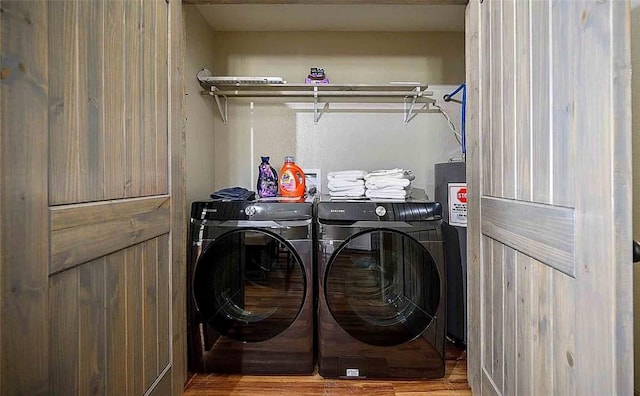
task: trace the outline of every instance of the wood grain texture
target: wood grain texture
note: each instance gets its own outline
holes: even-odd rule
[[[171,308],[170,299],[171,287],[170,280],[171,278],[169,252],[169,234],[165,234],[157,238],[157,298],[158,318],[157,323],[158,351],[158,370],[161,370],[169,364],[171,355],[170,344],[171,339],[170,334],[170,320]]]
[[[579,136],[579,132],[576,128],[576,112],[574,99],[577,90],[575,77],[579,60],[575,44],[580,33],[579,18],[566,18],[565,15],[577,15],[577,2],[553,2],[551,6],[550,26],[551,30],[551,60],[553,64],[551,71],[551,85],[553,100],[551,113],[553,148],[553,190],[552,203],[560,205],[575,207],[575,184],[568,181],[575,179],[576,170],[575,159],[575,143]],[[576,285],[573,279],[563,274],[555,272],[551,274],[552,280],[551,296],[552,338],[553,367],[551,388],[559,394],[576,394],[576,372],[574,364],[575,348],[575,324],[573,316],[566,314],[575,312]]]
[[[521,253],[516,252],[517,278],[517,288],[516,295],[517,299],[516,314],[516,343],[515,348],[517,352],[516,365],[516,375],[517,379],[515,395],[533,394],[533,381],[534,377],[533,364],[533,329],[535,325],[532,314],[534,273],[535,269],[533,259]]]
[[[325,379],[316,373],[306,376],[262,376],[207,374],[198,374],[191,377],[184,392],[184,396],[209,395],[239,395],[276,394],[315,395],[407,395],[471,395],[471,390],[467,382],[467,367],[466,352],[448,343],[446,350],[446,368],[444,378],[433,380],[333,380]]]
[[[515,98],[516,135],[515,150],[517,171],[516,176],[516,184],[515,199],[531,200],[531,185],[532,181],[531,172],[531,115],[530,111],[531,101],[530,97],[531,89],[530,61],[531,57],[531,48],[529,44],[531,36],[530,29],[530,3],[525,1],[515,1],[515,16],[516,24],[514,57],[518,60],[515,72],[516,78],[516,90],[517,94]]]
[[[142,1],[126,1],[125,6],[125,37],[127,38],[125,48],[125,76],[126,88],[124,92],[125,98],[125,159],[126,169],[125,197],[133,197],[140,196],[142,192],[142,181],[143,157],[144,149],[142,145],[142,85],[143,81],[142,68],[142,17]]]
[[[104,181],[105,199],[125,198],[125,185],[126,181],[125,168],[125,93],[127,88],[125,77],[125,6],[126,2],[110,2],[105,8],[104,57],[105,61],[104,74],[104,126],[103,141],[105,165],[105,174]]]
[[[574,277],[576,260],[575,233],[575,211],[569,208],[519,201],[488,197],[483,197],[481,204],[483,209],[482,222],[482,233],[492,238],[499,240],[512,248],[539,260],[545,264]]]
[[[186,200],[185,172],[186,132],[184,82],[184,59],[185,35],[183,22],[182,1],[170,1],[169,6],[169,103],[169,145],[171,149],[169,155],[169,186],[173,204],[171,210],[171,218],[172,230],[170,235],[171,251],[171,310],[172,324],[171,331],[172,365],[172,395],[178,395],[182,394],[187,377],[186,290],[186,249],[188,204]]]
[[[29,395],[48,394],[49,378],[48,327],[45,319],[48,315],[48,294],[46,268],[49,246],[47,235],[48,135],[48,34],[47,1],[2,1],[0,17],[0,55],[2,66],[0,78],[0,245],[0,337],[0,395],[22,394]]]
[[[143,245],[136,245],[129,248],[125,251],[126,269],[126,288],[127,308],[126,312],[127,318],[127,370],[134,375],[128,375],[127,380],[127,395],[140,395],[144,393],[143,376],[144,343],[143,336],[143,300],[144,294],[142,269],[143,253]]]
[[[553,371],[553,388],[556,393],[570,395],[576,394],[576,377],[575,358],[576,354],[575,341],[575,334],[576,330],[572,314],[567,316],[566,312],[575,312],[575,289],[576,291],[575,281],[570,277],[564,274],[555,272],[553,275],[552,296],[553,338]]]
[[[632,190],[631,136],[632,132],[631,93],[631,68],[629,35],[624,33],[631,31],[629,8],[623,3],[611,4],[611,21],[621,21],[613,25],[611,34],[615,38],[612,42],[612,82],[613,102],[612,109],[616,109],[611,121],[611,128],[614,134],[613,141],[613,156],[616,160],[613,165],[614,204],[612,219],[623,218],[627,220],[614,222],[615,231],[613,251],[617,268],[614,288],[616,312],[615,355],[617,360],[616,373],[616,390],[619,394],[630,393],[635,389],[629,368],[633,363],[633,349],[628,347],[633,343],[633,305],[628,303],[632,300],[633,286],[633,269],[629,265],[631,253],[626,246],[632,238],[632,226],[629,214],[633,205]]]
[[[504,255],[504,277],[503,285],[504,289],[503,314],[503,384],[500,392],[505,395],[515,395],[517,391],[517,333],[516,335],[517,325],[511,318],[517,318],[517,276],[516,251],[503,245]]]
[[[502,67],[502,137],[503,179],[502,198],[515,198],[516,192],[518,171],[517,170],[517,157],[516,142],[518,134],[516,123],[516,71],[518,59],[515,49],[515,33],[517,26],[520,21],[516,19],[515,10],[515,4],[518,0],[507,0],[502,3],[502,10],[501,14],[502,20],[500,24],[502,32],[502,55],[501,59]]]
[[[518,60],[515,72],[516,85],[515,108],[515,121],[516,139],[515,143],[516,169],[516,180],[515,199],[528,201],[532,199],[531,122],[531,49],[530,42],[531,36],[530,3],[525,1],[515,1],[515,39],[514,58]],[[532,329],[533,323],[531,319],[532,289],[535,274],[531,258],[516,251],[515,256],[516,280],[516,300],[515,325],[516,341],[514,346],[516,355],[515,364],[515,388],[513,394],[532,394],[532,383],[534,375],[532,360]],[[505,386],[505,393],[509,390],[509,386]]]
[[[172,371],[170,367],[162,376],[152,389],[150,389],[149,396],[166,396],[171,395],[172,389]]]
[[[475,166],[467,166],[468,196],[467,276],[467,312],[468,334],[468,362],[469,382],[470,386],[476,394],[480,391],[480,316],[481,305],[480,296],[480,234],[479,230],[480,176],[480,146],[479,133],[481,122],[481,97],[480,93],[482,73],[480,62],[480,11],[478,2],[472,2],[467,6],[465,24],[466,35],[465,44],[467,99],[466,123],[467,127],[467,162]]]
[[[533,367],[532,394],[551,394],[555,391],[553,388],[553,375],[554,371],[553,350],[554,346],[553,341],[554,336],[553,329],[552,285],[553,269],[534,261],[534,266],[533,271],[537,272],[534,276],[534,281],[532,285],[532,321],[533,329],[532,334],[533,338],[532,353],[531,359]]]
[[[77,136],[78,158],[77,168],[79,175],[78,196],[76,200],[65,202],[86,202],[104,199],[104,149],[103,145],[104,137],[104,47],[105,43],[104,34],[104,1],[89,2],[78,1],[77,41],[78,57],[78,73],[75,77],[78,82],[77,88],[78,116]]]
[[[481,253],[481,261],[486,264],[480,269],[481,293],[481,333],[482,335],[480,340],[482,352],[482,363],[481,372],[487,372],[488,375],[493,375],[493,346],[494,340],[492,311],[493,313],[493,262],[493,241],[488,237],[483,235],[481,241],[480,249]],[[482,387],[486,386],[482,383]]]
[[[160,2],[157,7],[156,18],[156,47],[155,51],[156,67],[156,86],[155,90],[157,99],[156,104],[157,109],[156,126],[156,159],[155,176],[156,194],[168,194],[169,172],[169,149],[168,145],[169,137],[169,120],[168,116],[169,96],[168,97],[169,77],[168,69],[169,57],[168,49],[169,41],[168,31],[169,15],[169,5],[165,3]]]
[[[136,371],[127,369],[127,350],[128,343],[134,340],[127,340],[127,316],[126,271],[125,250],[113,253],[105,258],[105,299],[106,313],[105,317],[106,337],[106,373],[105,382],[107,395],[118,396],[127,394],[127,376],[130,371],[134,376]]]
[[[490,10],[489,15],[489,77],[491,82],[488,87],[489,91],[489,104],[491,113],[489,118],[491,165],[490,169],[491,175],[490,189],[482,194],[500,197],[502,197],[503,189],[504,166],[503,155],[503,115],[507,104],[503,102],[503,81],[504,77],[503,72],[502,31],[503,20],[502,17],[502,1],[492,1],[487,4]]]
[[[576,160],[580,170],[576,176],[576,248],[578,265],[576,269],[576,329],[581,330],[598,322],[598,343],[593,343],[593,335],[585,331],[576,331],[576,394],[619,394],[632,392],[632,348],[623,349],[622,344],[631,342],[632,332],[630,306],[632,296],[629,284],[631,277],[630,253],[626,245],[631,240],[629,212],[631,208],[630,149],[629,42],[629,14],[626,2],[579,1],[573,17],[580,20],[580,33],[577,50],[579,61],[576,77],[576,107],[579,111],[576,127],[582,137],[576,141]],[[602,92],[597,96],[587,95],[587,86],[591,92]],[[605,314],[612,320],[600,320]]]
[[[575,142],[579,137],[579,132],[576,127],[574,100],[576,94],[575,77],[578,60],[576,56],[576,48],[575,44],[580,31],[578,18],[566,19],[565,15],[576,14],[576,2],[561,2],[555,1],[551,4],[550,27],[550,59],[552,63],[550,73],[550,79],[552,100],[551,115],[552,165],[552,183],[553,187],[551,201],[555,204],[570,207],[575,207],[575,184],[568,181],[575,179],[576,166],[575,161]]]
[[[106,355],[105,314],[104,308],[105,304],[105,258],[100,258],[78,268],[78,299],[76,303],[78,310],[78,357],[77,361],[78,375],[78,395],[103,395],[105,391],[105,359]]]
[[[491,131],[492,121],[491,115],[494,103],[491,93],[492,82],[491,77],[491,55],[493,48],[490,44],[491,42],[491,23],[492,25],[490,3],[483,3],[480,7],[480,20],[479,24],[480,34],[480,46],[479,65],[481,72],[480,89],[479,93],[481,96],[481,123],[480,127],[482,131]],[[493,163],[491,135],[489,134],[486,140],[480,140],[480,147],[481,153],[479,158],[481,163],[480,168],[481,174],[480,196],[492,194]]]
[[[491,362],[492,370],[492,379],[500,393],[503,389],[504,373],[504,322],[510,320],[505,317],[504,306],[505,305],[504,296],[506,287],[504,279],[504,270],[505,264],[504,249],[504,245],[496,241],[492,241],[492,264],[491,268],[492,296],[492,304],[490,308],[492,324],[492,358]]]
[[[551,196],[553,187],[550,175],[553,168],[551,153],[553,149],[550,138],[551,133],[550,114],[550,102],[551,98],[550,87],[550,30],[549,11],[551,0],[541,0],[537,1],[530,1],[531,35],[531,62],[532,66],[531,73],[531,123],[532,127],[531,154],[532,188],[533,202],[551,203]]]
[[[78,5],[75,1],[54,2],[48,5],[49,38],[48,42],[50,83],[49,90],[49,122],[48,126],[50,139],[49,154],[49,203],[53,205],[79,201],[80,175],[78,138],[78,72],[77,33]]]
[[[482,367],[482,381],[481,394],[491,396],[499,396],[500,392],[497,385],[493,382],[492,375],[488,372],[486,367]]]
[[[105,255],[132,245],[169,232],[169,197],[164,196],[147,198],[65,206],[51,208],[51,264],[50,273],[54,273]],[[79,239],[85,243],[78,244]]]
[[[49,394],[74,395],[78,394],[79,380],[78,376],[79,372],[77,365],[79,350],[79,315],[77,303],[78,299],[78,269],[77,268],[52,276],[49,283],[49,330],[50,344],[49,363],[50,371]]]
[[[142,291],[143,316],[142,321],[143,365],[143,383],[145,391],[149,389],[159,373],[158,366],[158,319],[157,288],[157,239],[153,239],[142,243],[142,268],[143,280]]]
[[[141,156],[141,195],[153,195],[156,190],[156,168],[157,140],[157,110],[156,103],[157,99],[156,82],[156,44],[157,40],[156,33],[157,6],[161,2],[154,0],[142,0],[141,49],[141,71],[140,80],[141,88],[140,92],[141,96]]]

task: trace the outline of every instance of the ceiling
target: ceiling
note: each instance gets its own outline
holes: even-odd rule
[[[219,31],[370,31],[380,32],[464,31],[465,5],[382,5],[290,4],[201,4],[196,6],[214,30]]]

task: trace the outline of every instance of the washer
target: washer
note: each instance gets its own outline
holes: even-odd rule
[[[189,347],[189,367],[194,372],[207,372],[255,374],[308,374],[314,371],[314,329],[312,216],[313,202],[206,201],[192,203],[190,234],[191,242],[188,273],[189,302],[188,313]]]
[[[323,377],[340,378],[439,378],[444,376],[445,314],[445,275],[442,233],[442,209],[440,203],[409,199],[405,202],[331,201],[324,198],[317,205],[318,244],[317,249],[318,277],[318,356],[319,372]]]

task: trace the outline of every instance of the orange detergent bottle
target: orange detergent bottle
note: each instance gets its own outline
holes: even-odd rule
[[[305,176],[301,168],[295,164],[293,156],[286,156],[278,178],[278,182],[281,194],[284,197],[300,197],[304,195],[305,191]]]

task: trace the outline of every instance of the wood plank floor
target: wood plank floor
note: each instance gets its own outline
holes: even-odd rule
[[[297,395],[301,396],[312,395],[355,395],[380,396],[384,395],[409,396],[427,395],[431,396],[444,395],[460,396],[472,394],[467,382],[467,371],[466,352],[447,342],[446,353],[446,370],[445,377],[441,379],[424,381],[412,380],[346,380],[324,379],[317,374],[306,376],[253,376],[241,375],[197,374],[192,376],[189,380],[184,394],[189,396],[212,395]]]

